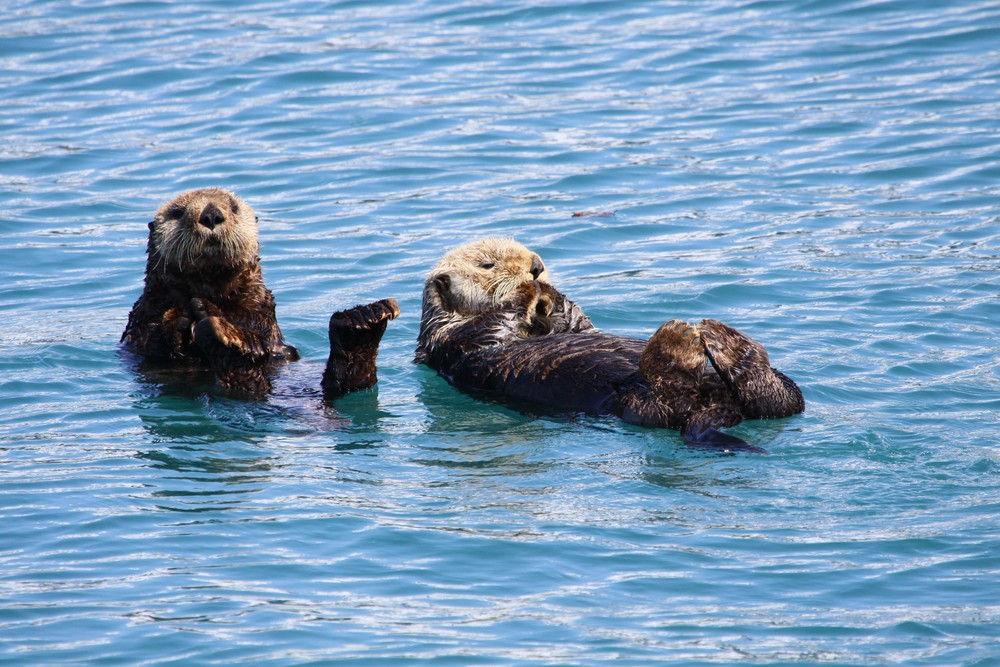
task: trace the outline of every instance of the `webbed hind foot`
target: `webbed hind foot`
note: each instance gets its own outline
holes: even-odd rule
[[[662,325],[647,342],[640,357],[639,369],[657,402],[666,408],[668,426],[679,428],[688,414],[700,404],[702,377],[707,362],[697,329],[680,320],[671,320]]]
[[[753,418],[784,417],[804,411],[804,402],[801,392],[791,379],[771,367],[767,351],[758,343],[736,329],[718,321],[707,319],[698,324],[698,328],[707,358],[731,391],[739,404],[744,417]]]
[[[705,319],[698,326],[705,352],[709,360],[726,383],[736,392],[747,375],[770,368],[769,356],[763,347],[736,329],[716,320]]]
[[[695,382],[699,379],[706,363],[706,356],[697,328],[681,320],[672,320],[663,324],[647,342],[640,358],[639,370],[650,383],[662,378],[683,376]]]

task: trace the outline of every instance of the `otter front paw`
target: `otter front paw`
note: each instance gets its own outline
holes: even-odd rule
[[[551,332],[553,328],[552,316],[559,294],[548,284],[534,281],[520,285],[515,293],[515,310],[520,320],[519,326],[521,334],[526,337],[540,336]]]
[[[194,327],[194,337],[199,346],[216,345],[240,349],[242,346],[233,327],[220,318],[216,317],[205,317],[197,322]]]
[[[166,343],[169,356],[173,358],[184,358],[193,340],[193,329],[191,321],[179,308],[172,308],[165,312],[160,322],[159,329]]]
[[[329,325],[330,353],[322,381],[325,400],[330,401],[349,392],[373,387],[377,381],[376,359],[379,345],[389,321],[398,316],[400,312],[397,302],[391,298],[333,313]]]
[[[188,303],[187,310],[189,318],[194,322],[198,322],[211,316],[221,316],[222,314],[219,308],[213,302],[197,297],[192,297]]]
[[[228,356],[236,354],[257,363],[270,356],[270,347],[251,327],[242,328],[236,324],[212,302],[195,297],[190,300],[189,311],[195,323],[192,328],[194,341],[212,365],[212,356],[223,352]]]

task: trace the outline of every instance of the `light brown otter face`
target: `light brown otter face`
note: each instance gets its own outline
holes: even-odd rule
[[[500,304],[513,295],[521,284],[538,280],[547,282],[549,277],[544,264],[538,255],[512,239],[496,238],[486,238],[462,245],[446,253],[431,272],[428,283],[435,285],[441,298],[441,306],[450,311],[478,313]]]
[[[258,254],[257,217],[252,209],[238,196],[220,188],[207,188],[184,192],[160,207],[150,225],[151,249],[159,255],[156,259],[156,267],[164,271],[177,270],[184,271],[199,267],[233,268],[254,263]]]

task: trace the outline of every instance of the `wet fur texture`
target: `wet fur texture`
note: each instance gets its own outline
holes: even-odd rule
[[[377,382],[376,359],[380,342],[390,320],[398,316],[400,312],[397,302],[393,299],[384,299],[367,305],[359,305],[347,310],[335,312],[330,318],[329,327],[330,352],[322,380],[322,387],[325,401],[330,402],[350,392],[372,388]]]
[[[274,297],[264,284],[260,263],[256,214],[239,196],[217,187],[185,192],[161,206],[150,223],[144,291],[133,307],[120,342],[149,361],[188,370],[209,369],[219,386],[235,394],[259,398],[271,389],[269,373],[274,362],[299,359],[297,349],[285,343],[276,320]]]
[[[675,319],[667,322],[647,341],[598,332],[582,310],[547,282],[548,275],[536,254],[510,239],[487,239],[462,246],[446,254],[426,278],[416,360],[434,369],[456,387],[551,408],[563,412],[615,415],[632,424],[679,429],[689,444],[713,449],[763,451],[719,430],[739,423],[745,418],[786,417],[804,410],[803,396],[794,382],[770,366],[765,348],[735,329],[712,319],[693,325]]]

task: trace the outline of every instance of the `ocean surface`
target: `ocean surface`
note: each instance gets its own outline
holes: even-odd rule
[[[994,0],[943,2],[856,0],[636,0],[76,2],[8,0],[0,15],[0,662],[12,665],[519,665],[676,664],[988,666],[1000,664],[1000,8]],[[603,330],[646,338],[666,319],[722,319],[767,345],[773,363],[802,386],[808,410],[789,419],[745,422],[731,432],[771,453],[725,455],[686,448],[672,430],[644,430],[607,418],[527,412],[470,398],[413,361],[424,275],[446,248],[485,235],[514,236],[544,257],[554,280]],[[265,280],[276,295],[280,325],[304,359],[283,369],[269,400],[245,403],[201,386],[165,387],[142,373],[117,343],[143,280],[147,223],[159,205],[185,189],[207,185],[234,189],[259,213]],[[382,340],[379,387],[323,407],[317,390],[328,350],[327,320],[336,309],[391,296],[403,309]]]

